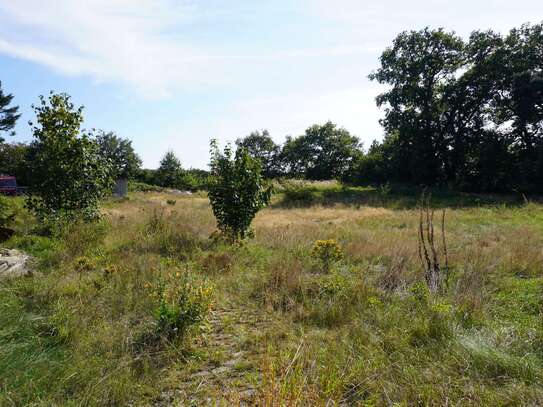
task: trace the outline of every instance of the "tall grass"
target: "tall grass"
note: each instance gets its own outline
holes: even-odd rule
[[[104,202],[105,221],[93,225],[73,224],[50,236],[36,236],[31,220],[21,207],[16,236],[7,244],[35,255],[37,272],[31,277],[0,282],[0,405],[156,405],[167,396],[171,404],[241,403],[263,405],[538,405],[543,403],[542,303],[543,299],[543,207],[537,203],[517,204],[513,199],[503,206],[492,197],[434,195],[438,206],[450,206],[446,228],[451,279],[441,295],[425,290],[424,275],[417,252],[418,215],[415,194],[403,194],[394,185],[388,189],[346,188],[336,184],[300,185],[281,186],[271,208],[261,211],[254,222],[255,238],[244,245],[232,247],[209,239],[216,226],[205,196],[176,197],[176,206],[166,204],[169,195],[156,192],[132,194],[128,200]],[[181,336],[160,334],[157,319],[157,300],[149,286],[185,272],[195,288],[203,281],[213,286],[211,318]],[[316,240],[335,240],[344,255],[326,268],[311,252]]]

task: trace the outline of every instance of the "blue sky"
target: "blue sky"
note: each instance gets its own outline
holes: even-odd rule
[[[112,130],[131,140],[148,168],[156,167],[163,154],[171,148],[186,167],[206,168],[209,140],[232,141],[257,129],[269,129],[276,142],[283,142],[285,135],[300,135],[309,125],[332,120],[361,138],[366,146],[383,135],[378,123],[381,113],[375,106],[374,98],[382,89],[366,78],[377,66],[380,53],[401,30],[444,27],[466,37],[473,29],[493,29],[502,33],[525,22],[537,23],[543,21],[543,2],[539,0],[432,1],[428,0],[367,2],[360,0],[243,1],[239,0],[0,0],[0,78],[4,90],[12,93],[23,114],[14,141],[29,141],[31,137],[27,121],[33,118],[30,105],[51,90],[68,92],[76,104],[85,106],[85,127]]]

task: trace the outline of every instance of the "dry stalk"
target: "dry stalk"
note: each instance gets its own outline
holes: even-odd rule
[[[418,235],[418,251],[425,273],[425,278],[429,289],[433,292],[441,292],[443,289],[443,285],[448,283],[449,269],[448,254],[445,235],[445,210],[442,211],[441,222],[441,235],[442,245],[441,250],[438,250],[435,239],[434,224],[434,215],[435,211],[431,207],[431,195],[424,192],[421,198]],[[444,266],[442,266],[440,260],[442,256]]]

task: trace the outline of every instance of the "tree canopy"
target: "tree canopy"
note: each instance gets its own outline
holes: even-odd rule
[[[289,175],[315,180],[334,179],[343,177],[349,171],[351,166],[361,156],[361,145],[359,139],[343,128],[339,128],[330,121],[322,125],[314,125],[308,128],[303,135],[295,138],[287,137],[281,153],[281,159],[285,170]]]
[[[156,176],[160,185],[164,187],[177,188],[183,175],[183,169],[180,161],[177,157],[174,152],[170,150],[163,157],[160,162],[159,168],[157,169]]]
[[[262,131],[255,131],[245,137],[236,140],[236,146],[239,148],[244,148],[247,150],[248,154],[257,159],[261,162],[262,170],[262,175],[267,178],[271,178],[280,174],[281,172],[280,154],[281,148],[274,142],[267,129]]]
[[[41,218],[52,218],[80,216],[88,221],[99,217],[98,200],[109,191],[112,185],[110,164],[100,156],[98,145],[87,133],[80,131],[83,120],[83,107],[75,108],[68,95],[51,93],[48,99],[40,95],[40,103],[33,107],[36,117],[36,123],[32,123],[33,139],[29,152],[30,190],[32,194],[27,201],[28,206]]]
[[[14,97],[12,94],[5,94],[2,88],[2,84],[0,80],[0,134],[3,132],[10,132],[10,134],[13,134],[13,129],[16,123],[20,116],[18,112],[19,106],[10,106]],[[0,135],[0,143],[4,141],[4,140]]]
[[[142,164],[141,160],[132,147],[132,143],[129,139],[124,139],[118,136],[113,132],[108,132],[100,131],[96,137],[96,141],[98,145],[101,156],[110,162],[112,170],[112,175],[116,178],[131,178],[136,174]]]
[[[504,36],[491,31],[474,31],[466,42],[452,32],[426,29],[401,33],[381,55],[379,68],[370,75],[371,79],[390,87],[377,98],[377,105],[384,108],[385,116],[381,122],[386,133],[395,137],[386,139],[390,151],[390,141],[394,139],[394,171],[388,174],[390,180],[429,185],[451,185],[462,189],[484,191],[510,190],[511,189],[543,192],[543,26],[526,24]],[[359,179],[367,178],[367,174],[359,173]]]

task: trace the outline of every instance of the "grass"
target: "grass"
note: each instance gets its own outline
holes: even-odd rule
[[[228,246],[208,239],[216,226],[205,195],[173,196],[158,192],[133,193],[128,200],[103,202],[104,222],[94,225],[72,225],[50,237],[36,235],[32,219],[18,203],[17,235],[6,243],[35,255],[37,272],[32,277],[0,281],[0,405],[139,405],[200,404],[315,405],[345,404],[350,405],[540,405],[543,401],[543,314],[543,206],[516,198],[433,193],[435,206],[447,208],[447,238],[452,276],[444,295],[431,295],[424,289],[422,269],[417,252],[417,192],[385,188],[345,188],[334,183],[279,185],[271,206],[260,212],[254,222],[255,238],[242,246]],[[148,287],[171,274],[184,273],[212,288],[212,310],[207,319],[182,336],[157,335],[156,302]],[[335,239],[344,255],[326,266],[311,253],[315,241]]]

